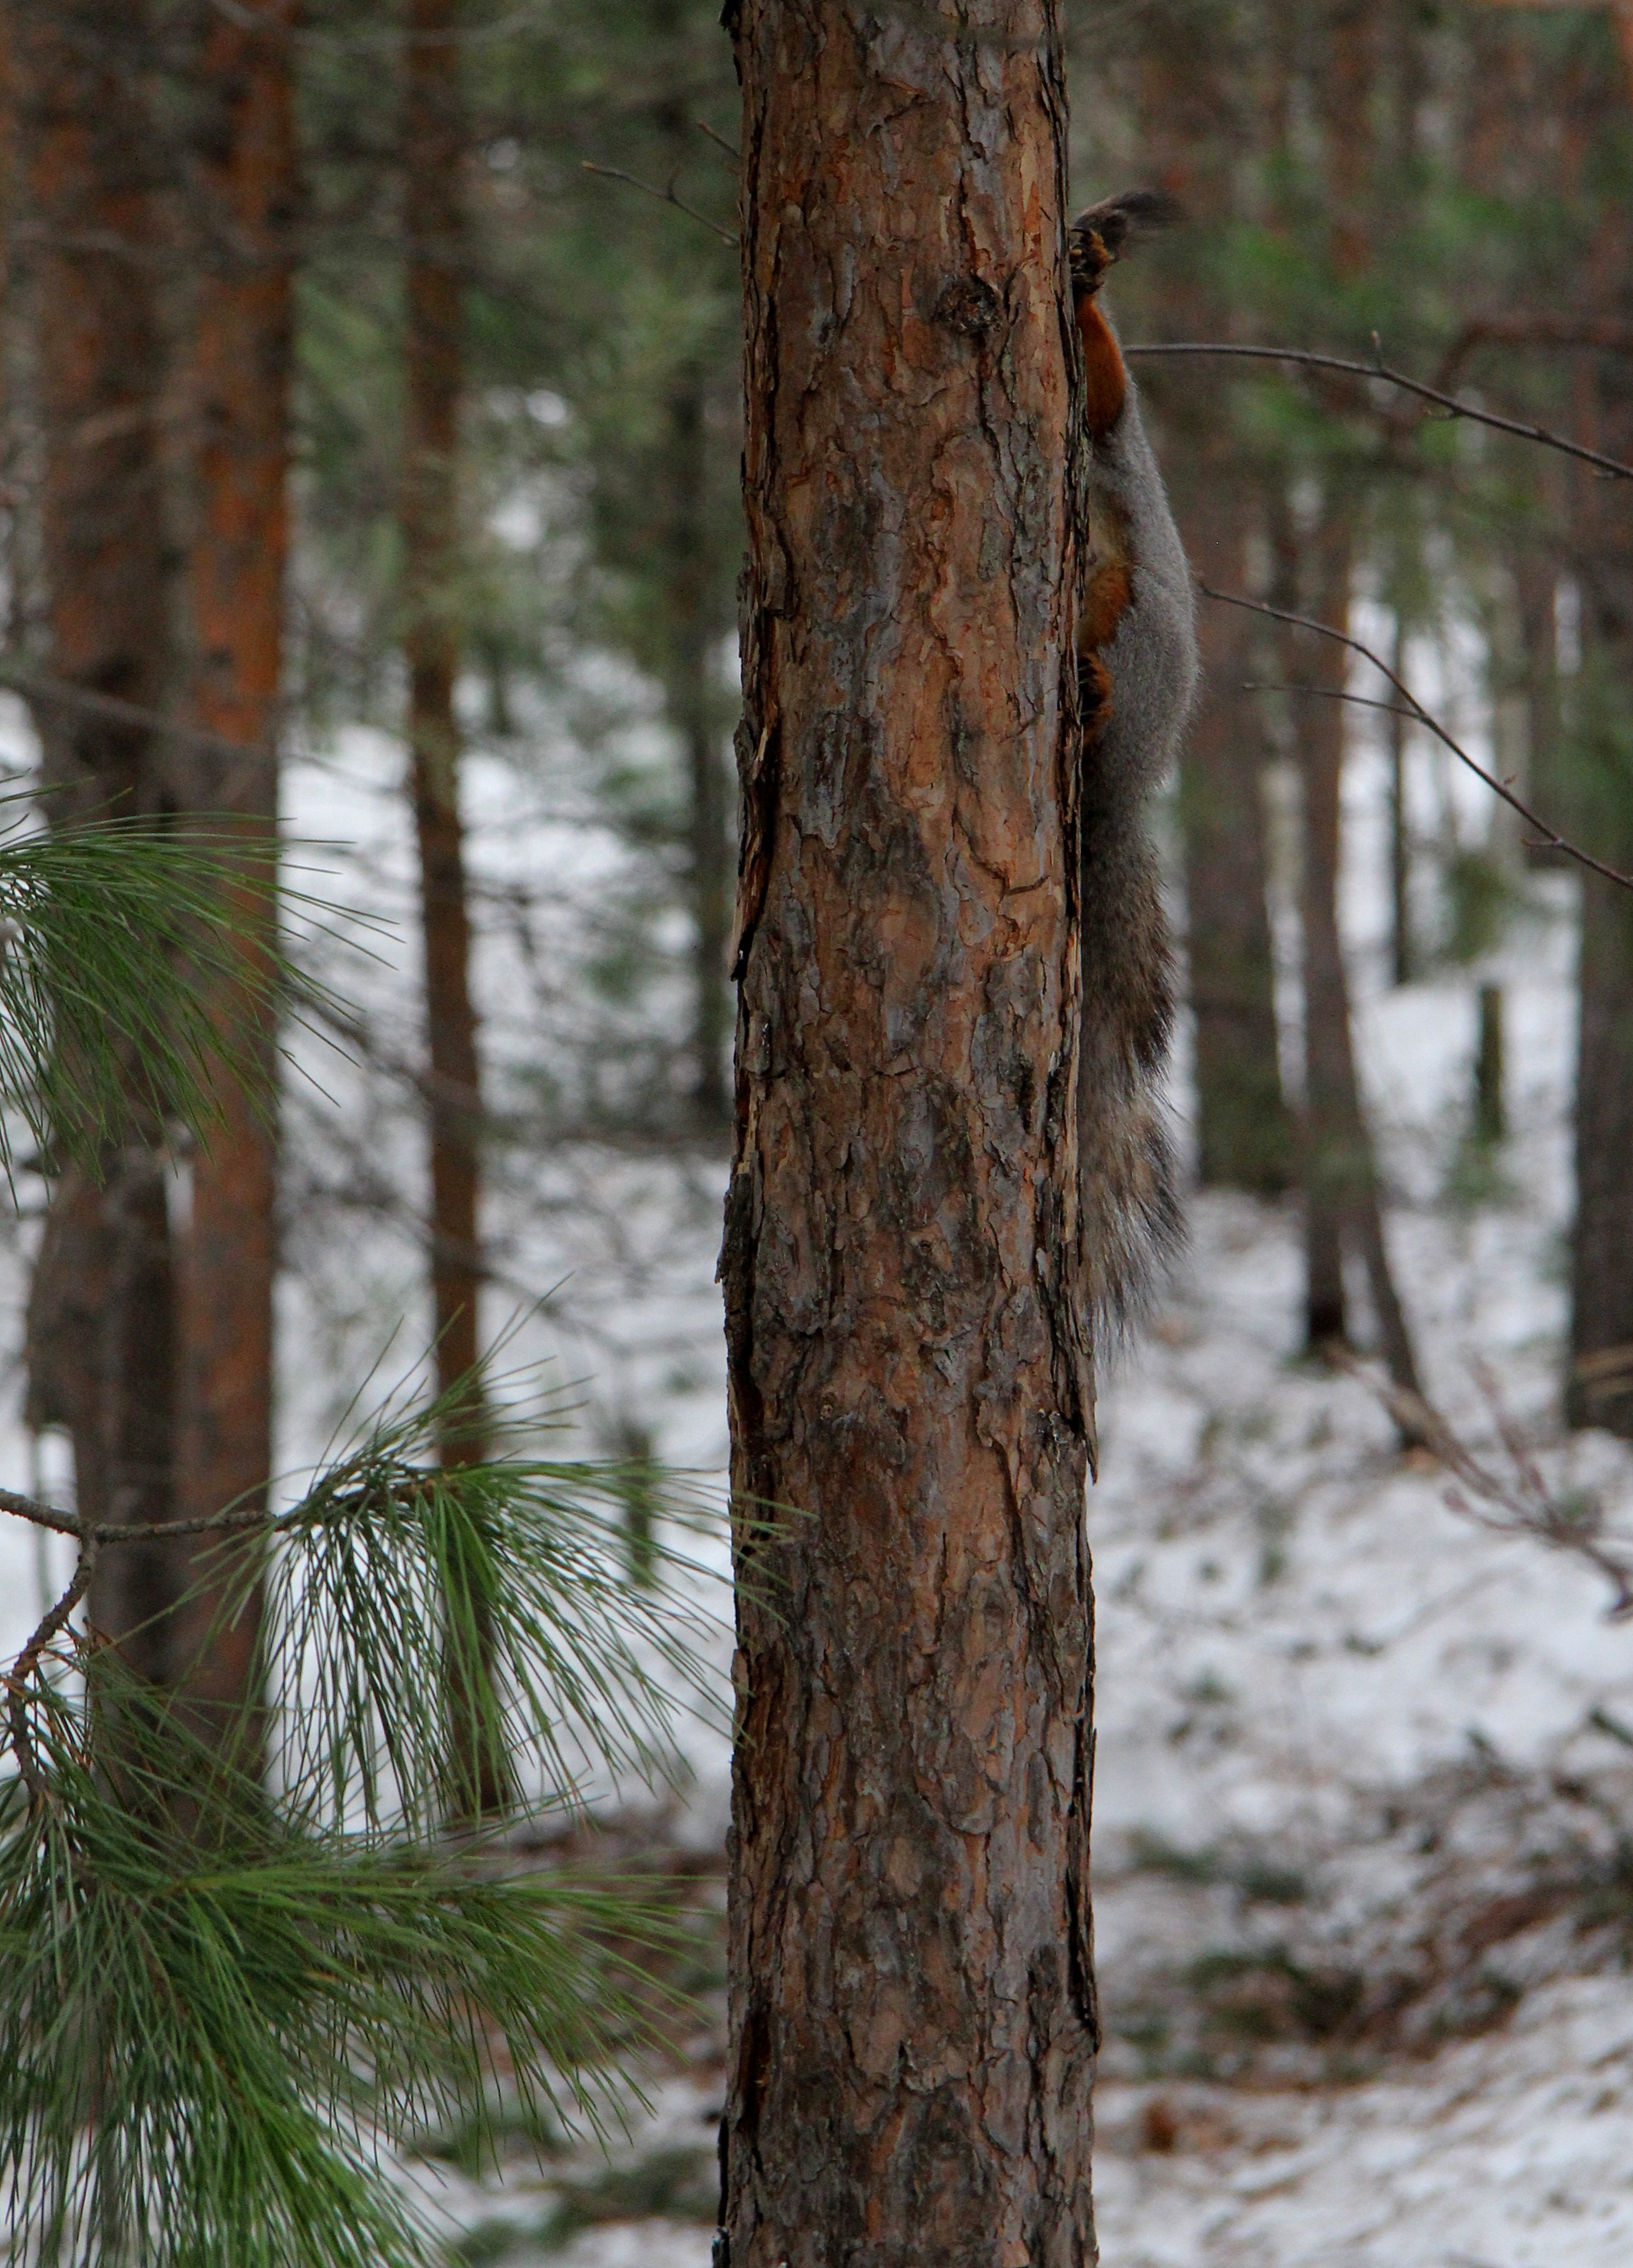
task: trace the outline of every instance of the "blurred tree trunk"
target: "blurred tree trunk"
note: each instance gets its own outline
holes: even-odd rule
[[[1633,1440],[1633,895],[1587,875],[1583,877],[1575,1145],[1577,1203],[1571,1247],[1571,1311],[1566,1407],[1569,1424],[1600,1425]],[[1626,871],[1633,870],[1633,727],[1629,721],[1629,688],[1633,686],[1633,545],[1624,512],[1599,493],[1599,484],[1577,482],[1573,536],[1583,597],[1583,668],[1576,688],[1571,819],[1600,856]],[[1633,448],[1633,405],[1625,367],[1605,360],[1595,372],[1593,446],[1618,454]],[[1625,252],[1625,224],[1613,232]]]
[[[476,1373],[480,1354],[482,1106],[475,1015],[470,987],[471,940],[460,790],[460,738],[455,703],[460,657],[459,421],[464,383],[463,306],[465,126],[460,86],[460,0],[410,0],[403,122],[407,285],[406,374],[407,423],[401,518],[413,792],[420,860],[430,1123],[431,1266],[441,1462],[450,1466],[480,1462],[487,1452],[485,1413]],[[448,1760],[450,1817],[460,1823],[504,1812],[510,1799],[509,1772],[490,1684],[490,1617],[481,1567],[451,1572],[448,1668],[452,1753]]]
[[[1562,725],[1556,612],[1557,600],[1558,569],[1554,560],[1532,547],[1519,550],[1512,563],[1516,606],[1520,640],[1526,741],[1526,795],[1534,808],[1557,826],[1563,826]],[[1527,863],[1560,865],[1560,853],[1530,849]]]
[[[683,745],[689,795],[688,836],[689,908],[693,928],[693,1066],[690,1101],[702,1127],[724,1131],[731,1121],[731,1088],[725,1055],[731,1017],[729,957],[732,910],[732,846],[728,830],[725,740],[710,659],[720,630],[710,618],[708,369],[700,354],[682,361],[665,398],[665,493],[659,538],[659,586],[666,630],[666,694],[671,718]],[[698,145],[697,131],[686,97],[679,92],[658,102],[657,117],[668,179],[677,178]],[[660,0],[654,20],[658,38],[671,46],[677,78],[684,72],[683,14],[670,0]]]
[[[1411,843],[1409,805],[1406,729],[1408,721],[1403,707],[1397,703],[1390,707],[1387,719],[1391,981],[1398,988],[1412,982],[1417,968],[1411,906]],[[1394,617],[1391,666],[1397,677],[1403,676],[1405,663],[1405,630],[1398,608]]]
[[[705,515],[706,429],[705,372],[700,364],[684,364],[671,387],[666,406],[670,491],[664,537],[664,584],[671,618],[669,708],[686,749],[689,792],[689,880],[694,938],[694,1068],[692,1101],[704,1125],[725,1128],[731,1116],[725,1046],[730,1014],[728,955],[731,916],[730,843],[726,821],[725,763],[710,667],[713,637],[702,605],[709,579]]]
[[[475,1020],[469,983],[470,937],[463,833],[459,807],[460,738],[455,707],[459,656],[459,419],[463,385],[462,169],[465,155],[458,40],[459,0],[410,0],[403,142],[407,243],[407,433],[401,517],[414,799],[421,867],[430,1130],[432,1282],[438,1388],[445,1395],[471,1374],[478,1360],[481,1266],[479,1235],[481,1107]],[[441,1446],[444,1462],[475,1462],[483,1452],[474,1411],[454,1410]]]
[[[1625,893],[1591,876],[1584,877],[1579,976],[1580,1012],[1575,1130],[1577,1204],[1571,1248],[1570,1368],[1566,1394],[1567,1422],[1575,1426],[1599,1425],[1633,1440],[1633,909]],[[1595,850],[1627,870],[1633,868],[1633,828],[1625,826],[1618,842],[1596,834]],[[1633,648],[1624,645],[1616,657],[1622,684],[1633,680]]]
[[[1292,1179],[1292,1126],[1281,1086],[1268,896],[1263,775],[1268,755],[1260,698],[1240,690],[1254,642],[1254,625],[1239,610],[1203,603],[1197,622],[1203,671],[1197,705],[1181,749],[1179,813],[1185,864],[1189,997],[1194,1018],[1199,1178],[1203,1184],[1278,1194]],[[1243,58],[1225,23],[1154,11],[1140,28],[1139,120],[1147,163],[1185,213],[1224,217],[1234,203]],[[1167,453],[1185,468],[1171,482],[1172,499],[1193,568],[1203,582],[1237,593],[1251,586],[1247,557],[1254,516],[1253,474],[1243,446],[1212,394],[1149,364],[1142,397],[1181,445]],[[1191,235],[1182,234],[1154,253],[1152,307],[1158,335],[1206,340],[1232,338],[1236,313]]]
[[[209,836],[242,839],[252,865],[245,887],[227,887],[245,973],[242,986],[223,985],[215,1012],[241,1064],[217,1078],[222,1122],[200,1145],[192,1167],[190,1213],[178,1239],[179,1515],[203,1519],[230,1504],[264,1504],[272,1463],[274,1292],[276,1268],[276,1037],[255,989],[275,946],[275,917],[265,886],[278,824],[276,755],[288,532],[286,487],[292,331],[291,268],[297,188],[291,59],[298,0],[270,0],[252,12],[199,11],[190,55],[182,189],[193,272],[188,337],[186,576],[192,724],[244,753],[187,742],[172,762],[189,821]],[[177,1543],[178,1574],[195,1594],[177,1624],[170,1674],[203,1718],[220,1719],[255,1692],[260,1614],[254,1602],[224,1625],[205,1546]]]
[[[62,682],[158,711],[166,696],[170,643],[158,416],[164,372],[152,256],[158,238],[152,125],[140,95],[151,30],[141,0],[12,0],[5,21],[16,92],[19,186],[33,231],[44,444],[41,526],[50,671]],[[28,1337],[30,1423],[66,1427],[72,1438],[79,1509],[90,1518],[149,1521],[173,1515],[173,1301],[162,1128],[135,1120],[111,1133],[99,1179],[71,1167],[58,1176],[31,1294]],[[154,814],[160,806],[162,757],[155,735],[141,725],[112,723],[64,701],[37,709],[52,820]],[[154,1618],[176,1595],[165,1547],[113,1547],[100,1555],[88,1606],[95,1627],[123,1640],[137,1669],[163,1674],[166,1631]]]
[[[1203,604],[1198,611],[1203,674],[1201,698],[1181,754],[1181,809],[1186,858],[1188,958],[1194,1020],[1201,1182],[1274,1196],[1287,1188],[1292,1174],[1292,1128],[1281,1086],[1268,900],[1263,775],[1268,753],[1258,696],[1242,692],[1254,645],[1254,623],[1240,609]],[[1246,555],[1251,525],[1249,499],[1214,466],[1221,484],[1210,493],[1199,487],[1181,500],[1181,523],[1192,566],[1204,582],[1235,592],[1249,586]]]
[[[1334,641],[1306,636],[1288,637],[1286,676],[1325,696],[1296,702],[1304,795],[1304,866],[1302,893],[1306,1101],[1303,1131],[1306,1263],[1306,1343],[1313,1352],[1349,1339],[1342,1261],[1347,1244],[1365,1261],[1383,1355],[1395,1384],[1412,1392],[1420,1390],[1411,1342],[1387,1259],[1375,1164],[1355,1065],[1350,1006],[1338,915],[1342,837],[1342,775],[1346,732],[1347,652]],[[1309,541],[1314,618],[1342,628],[1347,624],[1352,569],[1352,534],[1347,518],[1335,514]]]
[[[733,25],[742,85],[747,435],[737,1146],[723,1254],[739,1573],[723,2241],[731,2268],[1092,2261],[1089,2087],[1097,2038],[1087,1899],[1091,1612],[1083,1503],[1092,1388],[1078,1325],[1074,1101],[1077,851],[1069,704],[1076,575],[1063,476],[1071,406],[1064,261],[1065,104],[1053,7],[1021,42],[976,43],[942,17],[857,18],[746,0]],[[754,1504],[794,1507],[770,1539],[748,1524]]]
[[[1565,1414],[1572,1425],[1598,1425],[1633,1440],[1633,895],[1583,877],[1575,1150],[1577,1203],[1571,1244],[1571,1310]],[[1633,684],[1633,542],[1622,499],[1612,503],[1602,482],[1581,479],[1573,467],[1569,479],[1571,559],[1580,591],[1582,664],[1572,702],[1571,820],[1613,865],[1633,869],[1633,727],[1629,721],[1629,687]],[[1624,198],[1601,190],[1598,225],[1579,289],[1597,315],[1624,320],[1633,314],[1632,234]],[[1577,389],[1593,446],[1623,457],[1633,448],[1633,393],[1625,360],[1598,355],[1578,365]],[[1626,85],[1596,88],[1583,121],[1625,135]],[[1595,155],[1592,139],[1583,136],[1572,152],[1577,179],[1587,178]]]

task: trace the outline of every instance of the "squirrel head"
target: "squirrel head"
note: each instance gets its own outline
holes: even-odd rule
[[[1145,189],[1122,191],[1084,210],[1070,226],[1069,245],[1074,296],[1091,296],[1099,290],[1107,269],[1137,238],[1173,224],[1181,217],[1178,202],[1165,192]]]

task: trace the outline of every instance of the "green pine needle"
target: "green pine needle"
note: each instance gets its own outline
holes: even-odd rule
[[[0,822],[15,816],[15,830],[0,836],[0,1172],[13,1173],[18,1122],[41,1156],[54,1165],[70,1158],[93,1169],[107,1145],[180,1123],[204,1138],[221,1118],[223,1082],[237,1082],[269,1108],[267,1042],[281,1006],[315,988],[295,974],[277,939],[277,913],[316,905],[278,887],[276,845],[266,839],[174,832],[148,821],[112,821],[38,831],[27,828],[14,794],[0,797]]]

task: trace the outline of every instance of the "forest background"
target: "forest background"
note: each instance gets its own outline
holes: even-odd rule
[[[729,1124],[740,368],[732,58],[711,6],[309,4],[301,10],[40,0],[7,18],[3,544],[15,778],[77,808],[284,823],[293,881],[338,910],[302,949],[327,988],[293,1040],[276,1129],[237,1109],[208,1158],[180,1155],[166,1127],[123,1142],[114,1195],[26,1160],[10,1257],[18,1434],[40,1488],[185,1510],[308,1467],[333,1427],[426,1350],[445,1390],[514,1322],[506,1358],[553,1358],[587,1446],[625,1460],[634,1564],[653,1514],[644,1461],[717,1467],[724,1449],[712,1269]],[[1329,642],[1211,600],[1201,609],[1209,682],[1166,820],[1188,991],[1183,1100],[1196,1182],[1265,1206],[1264,1250],[1295,1251],[1284,1352],[1375,1351],[1399,1390],[1459,1396],[1443,1308],[1414,1292],[1423,1210],[1469,1222],[1537,1198],[1513,1131],[1515,955],[1569,959],[1580,1003],[1563,1329],[1541,1330],[1553,1421],[1633,1437],[1633,900],[1539,849],[1438,750],[1367,669]],[[1183,217],[1113,278],[1126,342],[1303,347],[1395,367],[1622,460],[1633,455],[1633,55],[1616,8],[1274,4],[1068,8],[1077,202],[1136,182],[1171,191]],[[1614,865],[1633,867],[1633,530],[1623,487],[1556,452],[1433,415],[1379,380],[1183,354],[1134,360],[1194,564],[1211,585],[1361,636],[1555,826]],[[1281,1918],[1211,1971],[1153,1953],[1129,2126],[1159,2158],[1206,2116],[1173,2088],[1283,2057],[1365,2056],[1418,2022],[1471,2035],[1513,2006],[1469,1954],[1355,1996],[1329,1945],[1299,1947],[1259,1849],[1130,1844],[1132,1873]],[[1428,1207],[1373,1124],[1359,1005],[1391,989],[1433,1002],[1420,1064],[1439,1051],[1460,1085]],[[1529,1897],[1511,1938],[1601,1904],[1629,1843],[1617,1814],[1548,1842],[1541,1881],[1481,1882],[1486,1905]],[[721,1822],[708,1793],[649,1825],[653,1852],[712,1851]],[[1372,950],[1354,951],[1352,829],[1375,875]],[[104,1618],[136,1615],[117,1587],[181,1580],[151,1565],[104,1572]],[[1609,1549],[1585,1495],[1552,1542]],[[487,1413],[467,1407],[439,1444],[458,1462]],[[123,1319],[89,1360],[91,1307]],[[1551,1481],[1532,1525],[1562,1524]]]

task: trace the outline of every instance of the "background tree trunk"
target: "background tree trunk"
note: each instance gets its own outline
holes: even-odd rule
[[[746,0],[735,32],[742,84],[748,501],[736,1152],[724,1255],[739,1572],[724,2248],[732,2268],[809,2268],[842,2258],[950,2267],[1092,2260],[1089,2085],[1097,2036],[1087,1900],[1091,1609],[1082,1505],[1091,1411],[1075,1292],[1075,765],[1068,725],[1075,572],[1065,486],[1071,364],[1064,260],[1064,99],[1054,9],[1019,38],[978,41],[932,13],[871,18]],[[754,1502],[791,1507],[773,1542],[747,1524]]]
[[[403,128],[407,247],[406,459],[401,505],[413,792],[421,869],[430,1136],[431,1266],[438,1386],[444,1401],[438,1453],[445,1466],[476,1463],[486,1454],[486,1429],[476,1368],[480,1356],[480,1194],[482,1110],[475,1015],[470,989],[470,928],[459,791],[460,739],[455,703],[460,654],[459,418],[463,386],[463,123],[458,0],[410,0]],[[448,1668],[453,1753],[449,1759],[449,1814],[461,1822],[504,1812],[510,1798],[509,1773],[487,1680],[489,1624],[480,1569],[463,1571],[474,1618],[475,1655],[451,1636]]]
[[[187,578],[191,721],[245,751],[241,757],[190,742],[173,760],[185,811],[208,835],[242,836],[259,871],[232,897],[245,981],[221,990],[217,1020],[246,1064],[242,1077],[222,1071],[217,1090],[223,1116],[194,1158],[189,1218],[178,1238],[179,1515],[204,1518],[228,1504],[263,1502],[272,1465],[274,1289],[276,1261],[275,1035],[254,990],[274,946],[275,917],[264,887],[278,823],[276,757],[288,530],[286,481],[292,330],[291,272],[297,184],[290,58],[296,0],[274,0],[246,18],[209,9],[199,19],[193,52],[183,189],[195,271],[190,338]],[[177,1543],[177,1581],[195,1593],[176,1626],[170,1674],[197,1710],[221,1719],[254,1692],[259,1616],[253,1605],[226,1627],[196,1545]]]
[[[8,9],[7,33],[14,63],[20,184],[34,230],[44,444],[41,531],[51,670],[57,680],[158,711],[166,696],[170,653],[163,484],[158,436],[163,366],[152,252],[158,236],[152,127],[139,94],[150,26],[141,0],[30,0]],[[30,1422],[66,1426],[73,1441],[78,1506],[88,1517],[151,1521],[172,1516],[173,1473],[173,1290],[162,1130],[134,1118],[109,1139],[99,1179],[71,1167],[58,1176],[29,1307]],[[153,814],[159,808],[161,760],[152,733],[53,703],[37,710],[52,820]],[[158,1546],[109,1548],[99,1558],[88,1607],[95,1626],[129,1643],[135,1667],[160,1674],[167,1635],[154,1617],[173,1601],[173,1572]]]
[[[414,799],[421,868],[430,1129],[431,1268],[438,1388],[445,1395],[472,1373],[478,1359],[481,1270],[479,1233],[481,1104],[474,1013],[469,987],[470,933],[459,790],[460,741],[455,703],[459,657],[459,412],[463,385],[461,168],[464,158],[457,0],[410,0],[404,122],[405,221],[407,234],[407,425],[402,524]],[[474,1462],[483,1453],[476,1412],[452,1411],[440,1451],[445,1462]]]
[[[1601,1425],[1633,1440],[1633,897],[1584,877],[1579,983],[1580,1003],[1575,1138],[1577,1207],[1571,1245],[1571,1312],[1566,1409],[1571,1424]],[[1615,865],[1633,866],[1633,724],[1629,721],[1629,688],[1633,683],[1633,545],[1623,503],[1612,504],[1597,482],[1573,480],[1572,538],[1582,600],[1583,664],[1573,705],[1572,818]],[[1584,381],[1593,446],[1621,455],[1633,446],[1633,403],[1625,361],[1596,357]],[[1622,317],[1633,311],[1628,263],[1633,246],[1624,210],[1615,206],[1593,247],[1599,304]]]
[[[1408,804],[1407,718],[1401,705],[1391,706],[1385,723],[1388,767],[1388,857],[1390,891],[1390,968],[1393,985],[1401,988],[1414,980],[1416,961],[1411,905],[1411,837]],[[1391,666],[1397,676],[1403,676],[1406,666],[1404,625],[1397,610],[1394,628]]]
[[[669,711],[684,742],[689,792],[689,890],[694,932],[694,1073],[692,1100],[702,1123],[718,1130],[730,1123],[731,1107],[725,1051],[729,1022],[730,848],[726,821],[725,764],[710,668],[711,632],[703,605],[709,571],[704,491],[707,449],[705,372],[694,363],[680,372],[666,403],[670,496],[664,534],[664,585],[670,622]]]
[[[1575,1129],[1577,1209],[1571,1248],[1570,1369],[1567,1385],[1567,1421],[1573,1425],[1598,1425],[1633,1440],[1633,1197],[1629,1160],[1633,1149],[1633,912],[1623,893],[1590,875],[1584,880],[1579,978],[1581,1007]],[[1625,867],[1633,861],[1633,828],[1602,854]],[[1633,674],[1633,654],[1621,655],[1623,673]]]
[[[1281,1085],[1268,899],[1263,776],[1269,754],[1261,696],[1242,692],[1255,641],[1254,624],[1237,609],[1202,603],[1196,622],[1202,671],[1197,703],[1181,749],[1179,815],[1185,869],[1187,958],[1194,1026],[1198,1174],[1202,1184],[1279,1194],[1293,1178],[1293,1129]],[[1237,29],[1224,20],[1153,10],[1138,28],[1137,102],[1146,166],[1186,215],[1223,221],[1239,201],[1241,121],[1231,112]],[[1171,497],[1192,567],[1205,583],[1237,593],[1252,587],[1247,556],[1256,512],[1251,448],[1203,386],[1159,364],[1141,365],[1142,405],[1173,438]],[[1209,257],[1204,232],[1183,226],[1150,254],[1151,337],[1229,340],[1238,313]]]
[[[1329,697],[1300,699],[1296,705],[1304,799],[1304,866],[1301,897],[1304,975],[1306,1098],[1303,1134],[1306,1263],[1306,1342],[1313,1352],[1349,1337],[1342,1268],[1343,1248],[1348,1242],[1365,1262],[1382,1351],[1394,1383],[1415,1393],[1419,1388],[1410,1337],[1387,1261],[1375,1162],[1355,1065],[1349,988],[1338,920],[1342,762],[1346,733],[1346,652],[1334,642],[1308,636],[1289,639],[1287,677],[1320,689]],[[1351,531],[1348,519],[1335,518],[1320,528],[1310,544],[1315,571],[1314,617],[1339,628],[1347,624],[1351,573]]]
[[[1200,1180],[1204,1186],[1232,1186],[1270,1197],[1286,1189],[1292,1176],[1292,1128],[1281,1086],[1268,900],[1263,784],[1267,750],[1259,696],[1242,692],[1254,644],[1253,619],[1236,608],[1203,604],[1197,622],[1203,671],[1201,696],[1181,755],[1181,811],[1185,848],[1189,992],[1194,1018]],[[1244,493],[1195,485],[1181,504],[1181,521],[1193,567],[1205,582],[1232,591],[1245,590],[1249,506]]]

